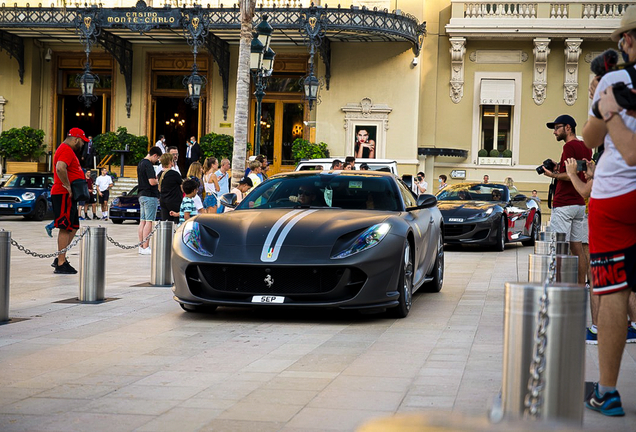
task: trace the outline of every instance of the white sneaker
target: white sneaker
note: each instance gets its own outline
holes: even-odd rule
[[[149,247],[145,248],[142,248],[140,252],[138,252],[142,255],[151,255],[151,248]]]
[[[141,246],[139,246],[138,249],[138,253],[141,254],[142,254],[143,247]]]

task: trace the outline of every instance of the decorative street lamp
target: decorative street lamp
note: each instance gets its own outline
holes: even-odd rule
[[[98,97],[94,95],[94,89],[96,84],[99,83],[99,79],[97,75],[92,74],[90,71],[90,65],[88,59],[88,53],[87,56],[87,60],[85,64],[85,69],[83,74],[76,77],[76,82],[78,83],[81,90],[81,95],[79,96],[79,100],[82,101],[87,108],[91,106],[92,103],[98,99]]]
[[[301,33],[309,50],[310,57],[309,60],[309,73],[305,78],[301,78],[301,83],[304,88],[305,99],[308,100],[310,112],[314,106],[321,101],[318,94],[324,83],[315,76],[315,67],[314,58],[325,37],[326,25],[325,19],[321,9],[312,5],[302,16]]]
[[[265,91],[267,84],[267,78],[272,74],[274,65],[275,52],[269,47],[273,30],[267,21],[268,15],[263,15],[262,20],[257,27],[251,42],[250,57],[250,68],[255,81],[255,90],[254,94],[257,102],[256,111],[255,134],[255,155],[260,154],[261,129],[261,111],[262,101],[265,95]]]
[[[189,103],[194,111],[198,108],[201,96],[201,91],[206,85],[207,81],[206,77],[198,74],[197,57],[199,47],[203,44],[209,33],[208,24],[207,20],[201,10],[200,6],[196,5],[185,18],[184,34],[188,43],[192,48],[193,58],[193,63],[190,76],[184,76],[183,83],[188,92],[188,97],[184,100]]]
[[[84,67],[84,71],[82,75],[76,76],[76,83],[80,88],[81,94],[78,98],[87,108],[99,98],[94,95],[95,84],[99,83],[99,78],[95,75],[91,73],[89,58],[92,46],[97,42],[97,38],[101,32],[99,16],[96,8],[92,7],[81,11],[77,16],[76,21],[76,33],[79,35],[80,41],[85,47],[86,61]]]
[[[198,71],[195,56],[195,61],[192,67],[191,75],[184,77],[183,84],[187,88],[188,92],[188,97],[184,100],[188,103],[190,103],[192,109],[197,109],[200,100],[202,87],[204,89],[206,82],[206,78],[198,74]]]

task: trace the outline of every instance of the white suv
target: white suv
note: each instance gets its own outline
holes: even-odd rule
[[[360,170],[360,165],[364,163],[368,165],[369,170],[390,172],[397,176],[398,174],[396,160],[386,159],[357,158],[355,164],[356,170]],[[294,171],[315,170],[330,170],[334,160],[338,159],[344,163],[346,157],[338,157],[332,158],[311,159],[301,160],[296,167]]]

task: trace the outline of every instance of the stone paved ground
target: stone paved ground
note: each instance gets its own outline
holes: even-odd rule
[[[150,279],[150,257],[108,246],[106,296],[119,299],[98,305],[55,303],[78,295],[78,276],[54,275],[48,259],[36,259],[11,248],[11,317],[28,320],[0,326],[0,431],[159,431],[163,430],[278,431],[353,430],[371,418],[407,412],[454,413],[483,422],[492,400],[501,386],[503,285],[505,281],[527,280],[527,257],[532,249],[510,244],[502,254],[474,248],[447,251],[445,286],[440,294],[417,294],[410,317],[400,320],[339,311],[289,311],[222,308],[212,315],[187,314],[173,301],[170,289],[144,286]],[[628,416],[612,419],[586,411],[583,428],[590,430],[636,431],[636,345],[627,347],[622,367],[620,389]],[[45,235],[42,223],[2,217],[0,227],[11,231],[14,239],[36,251],[54,252],[56,242]],[[124,243],[135,244],[137,224],[107,225],[109,235]],[[596,347],[586,347],[586,381],[598,379]],[[69,255],[72,264],[79,265],[78,249]]]

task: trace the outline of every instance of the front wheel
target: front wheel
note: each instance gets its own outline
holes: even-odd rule
[[[33,220],[37,221],[41,221],[46,217],[47,209],[47,205],[46,201],[41,200],[36,203],[36,204],[33,212],[30,218]]]
[[[112,223],[117,224],[121,224],[123,223],[123,219],[115,219],[111,218]]]
[[[444,245],[441,234],[438,241],[438,248],[436,252],[436,257],[433,269],[433,278],[431,281],[426,283],[423,287],[424,291],[429,292],[440,292],[442,288],[443,284],[444,270]]]
[[[399,300],[399,305],[389,310],[389,313],[396,318],[405,318],[409,313],[412,303],[413,281],[413,255],[411,252],[411,246],[407,239],[405,243],[403,257],[401,265],[400,276],[398,282],[398,290],[400,295]]]
[[[495,245],[495,250],[500,251],[504,251],[505,247],[506,233],[506,216],[502,215],[500,220],[498,234],[497,232],[497,237]]]

